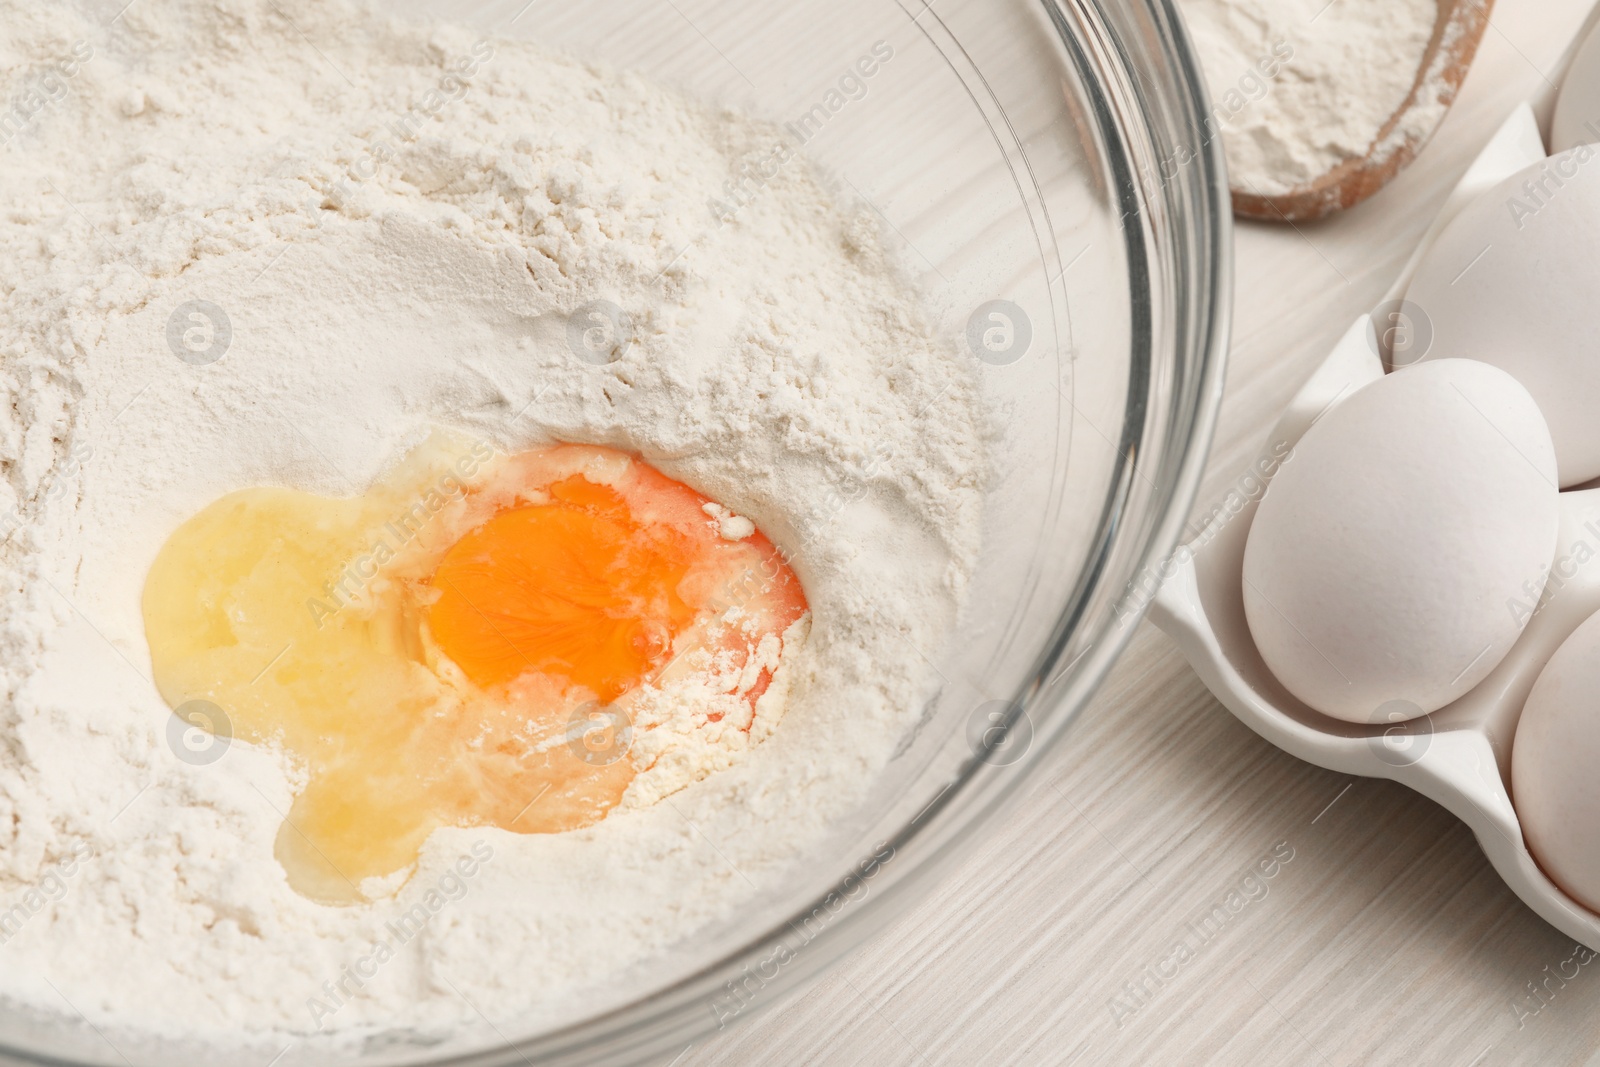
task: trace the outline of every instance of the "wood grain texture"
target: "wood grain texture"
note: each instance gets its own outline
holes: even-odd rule
[[[1420,62],[1417,78],[1405,102],[1378,132],[1368,155],[1342,163],[1332,170],[1283,194],[1267,196],[1236,186],[1230,190],[1236,215],[1269,221],[1313,221],[1356,205],[1376,193],[1411,163],[1436,130],[1436,126],[1396,139],[1392,135],[1419,101],[1438,100],[1448,108],[1461,88],[1488,26],[1493,0],[1441,0],[1433,36]]]
[[[813,986],[680,1053],[672,1067],[1122,1064],[1502,1067],[1600,1064],[1600,959],[1578,968],[1570,941],[1533,915],[1500,882],[1461,823],[1430,802],[1391,783],[1342,776],[1296,761],[1255,736],[1212,699],[1165,637],[1146,624],[1099,696],[960,871]],[[1377,196],[1323,223],[1239,226],[1234,340],[1228,390],[1198,513],[1223,494],[1253,455],[1264,429],[1353,318],[1378,302],[1446,193],[1513,104],[1537,91],[1586,13],[1589,0],[1502,0],[1458,101],[1428,151]],[[1205,941],[1188,926],[1232,890],[1257,896]],[[1278,844],[1294,852],[1258,893],[1243,879]],[[1186,937],[1191,956],[1164,981],[1149,977]],[[1127,985],[1147,987],[1136,1002]]]

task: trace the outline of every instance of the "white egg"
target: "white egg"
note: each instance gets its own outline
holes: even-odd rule
[[[1600,24],[1596,24],[1575,53],[1562,83],[1551,123],[1551,141],[1553,150],[1558,153],[1577,145],[1600,142]]]
[[[1464,358],[1490,363],[1512,374],[1529,390],[1545,415],[1555,445],[1561,486],[1569,488],[1600,476],[1600,432],[1596,432],[1596,412],[1600,410],[1600,364],[1595,345],[1600,332],[1600,157],[1600,148],[1583,146],[1546,160],[1500,183],[1467,206],[1443,231],[1423,259],[1406,295],[1431,325],[1432,341],[1425,358]]]
[[[1600,911],[1600,773],[1600,653],[1600,617],[1600,613],[1587,619],[1555,652],[1531,690],[1517,727],[1512,754],[1512,798],[1529,849],[1548,876],[1570,896],[1592,910]]]
[[[1268,487],[1248,534],[1243,569],[1243,596],[1250,633],[1272,674],[1299,700],[1324,714],[1351,722],[1372,723],[1434,711],[1462,695],[1489,674],[1515,642],[1529,616],[1514,606],[1537,594],[1556,547],[1559,518],[1553,447],[1541,414],[1526,390],[1502,370],[1467,360],[1443,360],[1406,367],[1360,389],[1317,421],[1295,447]]]

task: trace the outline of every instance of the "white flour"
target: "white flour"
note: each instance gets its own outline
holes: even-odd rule
[[[1411,115],[1378,144],[1379,133],[1410,95],[1437,19],[1437,0],[1180,0],[1180,7],[1195,41],[1213,100],[1211,132],[1222,132],[1233,187],[1264,196],[1282,195],[1349,160],[1398,147],[1408,134],[1431,131],[1447,103],[1424,92]]]
[[[0,293],[0,513],[9,536],[0,556],[0,998],[170,1035],[403,1026],[425,1032],[483,1014],[528,1025],[567,1018],[615,973],[735,909],[860,798],[931,687],[918,649],[936,651],[954,618],[976,550],[982,458],[968,363],[931,337],[866,211],[838,208],[796,156],[721,226],[708,206],[745,161],[771,159],[778,129],[693,104],[647,83],[462,30],[370,26],[341,5],[300,0],[137,0],[110,31],[64,6],[0,0],[0,64],[14,108],[0,128]],[[729,536],[748,518],[793,553],[814,614],[810,641],[784,671],[790,701],[781,727],[743,761],[652,807],[622,811],[590,830],[542,838],[485,830],[439,831],[396,901],[360,908],[317,907],[289,890],[271,848],[294,785],[278,757],[236,743],[206,767],[179,760],[167,739],[173,718],[152,687],[138,604],[145,568],[175,524],[233,488],[277,483],[337,496],[359,491],[431,424],[449,424],[513,450],[557,438],[631,448],[726,505]],[[609,364],[580,359],[568,342],[568,313],[599,298],[627,310],[634,337]],[[938,434],[918,415],[940,397]]]

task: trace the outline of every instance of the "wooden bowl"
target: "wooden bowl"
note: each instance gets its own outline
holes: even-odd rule
[[[1438,14],[1433,35],[1423,56],[1410,96],[1379,131],[1365,156],[1346,161],[1326,173],[1283,194],[1268,197],[1231,187],[1232,203],[1236,216],[1260,220],[1290,222],[1315,220],[1354,205],[1373,195],[1408,165],[1438,127],[1464,80],[1489,22],[1493,0],[1438,0]],[[1411,109],[1436,102],[1439,106],[1437,120],[1424,131],[1405,134],[1398,132]]]

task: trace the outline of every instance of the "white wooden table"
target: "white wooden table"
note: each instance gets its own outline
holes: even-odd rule
[[[925,900],[817,984],[680,1056],[676,1065],[1124,1064],[1405,1065],[1600,1064],[1600,966],[1522,905],[1498,880],[1464,826],[1431,802],[1390,783],[1337,775],[1297,761],[1253,735],[1208,694],[1167,639],[1146,623],[1104,689],[981,850]],[[1453,112],[1425,155],[1375,200],[1321,225],[1239,227],[1234,332],[1227,393],[1201,505],[1221,496],[1255,449],[1264,429],[1350,321],[1379,300],[1436,207],[1513,103],[1535,93],[1586,13],[1590,0],[1500,0],[1479,56]],[[1225,922],[1201,920],[1232,891],[1244,902]],[[1246,879],[1264,858],[1273,876]]]

